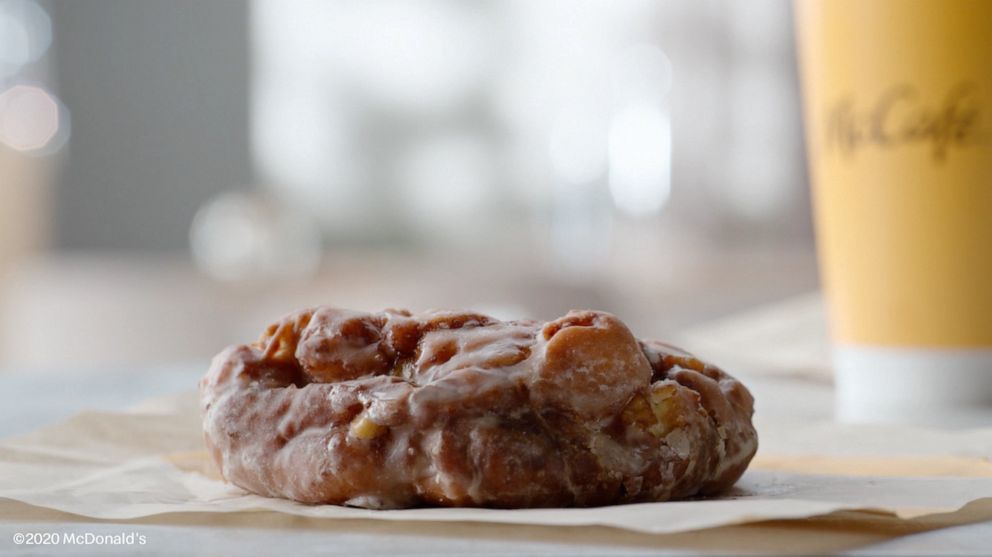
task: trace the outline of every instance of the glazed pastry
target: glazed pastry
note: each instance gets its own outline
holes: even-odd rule
[[[656,341],[638,341],[618,318],[603,312],[573,311],[553,322],[501,321],[474,312],[454,311],[365,313],[319,306],[295,313],[270,326],[256,343],[230,347],[218,355],[200,385],[206,445],[225,479],[255,494],[299,501],[376,508],[398,508],[428,505],[516,508],[560,506],[587,506],[668,500],[719,493],[740,478],[758,447],[752,422],[753,400],[747,389],[727,374],[674,347]]]

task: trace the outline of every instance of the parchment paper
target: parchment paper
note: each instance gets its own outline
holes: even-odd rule
[[[89,517],[108,519],[128,519],[165,513],[194,512],[223,513],[264,510],[310,517],[412,521],[447,521],[547,525],[599,525],[651,533],[669,533],[764,520],[814,516],[844,509],[872,509],[905,518],[956,510],[970,501],[992,496],[992,484],[987,459],[969,453],[945,459],[935,457],[897,458],[880,455],[844,459],[829,455],[785,456],[761,455],[733,491],[718,499],[577,509],[492,510],[484,509],[425,509],[378,511],[330,506],[309,506],[251,495],[219,479],[202,446],[200,422],[193,393],[182,396],[158,400],[127,412],[86,412],[56,426],[0,442],[0,497]],[[836,474],[863,466],[867,458],[878,471],[889,470],[886,476]],[[968,443],[992,448],[992,431],[971,431]],[[892,431],[882,432],[891,446]]]

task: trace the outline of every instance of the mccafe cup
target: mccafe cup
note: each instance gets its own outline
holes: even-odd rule
[[[798,1],[796,15],[819,258],[833,340],[838,416],[846,421],[894,421],[939,424],[992,423],[992,2],[961,0],[848,0]]]

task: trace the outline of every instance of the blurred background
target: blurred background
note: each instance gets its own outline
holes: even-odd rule
[[[253,340],[265,324],[298,307],[324,303],[361,309],[469,307],[503,317],[553,318],[573,307],[617,312],[640,336],[674,338],[702,323],[817,288],[790,4],[786,0],[718,1],[459,1],[451,0],[299,1],[0,0],[0,370],[99,369],[204,359],[231,342]]]

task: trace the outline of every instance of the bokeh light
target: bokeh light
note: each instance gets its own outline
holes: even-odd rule
[[[671,186],[672,148],[672,132],[669,96],[672,86],[672,66],[667,56],[658,46],[651,44],[639,44],[621,50],[615,58],[612,71],[612,94],[614,106],[608,137],[609,185],[614,204],[621,212],[634,217],[646,217],[658,212],[669,198]]]
[[[31,152],[56,149],[61,146],[67,133],[62,125],[64,112],[55,96],[43,88],[32,85],[15,85],[0,93],[0,142],[17,151]]]
[[[196,215],[190,228],[190,246],[194,261],[203,272],[217,279],[228,281],[257,281],[308,276],[315,271],[320,261],[321,245],[319,229],[306,215],[263,196],[248,193],[228,192],[215,197],[203,206]]]
[[[661,48],[652,44],[638,44],[622,50],[615,58],[612,65],[612,85],[614,100],[616,104],[647,103],[657,103],[666,98],[672,88],[672,68],[670,60]]]
[[[43,56],[51,44],[51,21],[44,9],[32,0],[0,0],[0,78],[14,75],[26,65],[35,62]]]
[[[668,198],[670,190],[671,144],[671,127],[669,115],[654,105],[632,105],[613,116],[609,133],[609,185],[614,202],[618,209],[632,216],[647,216],[660,210]]]

